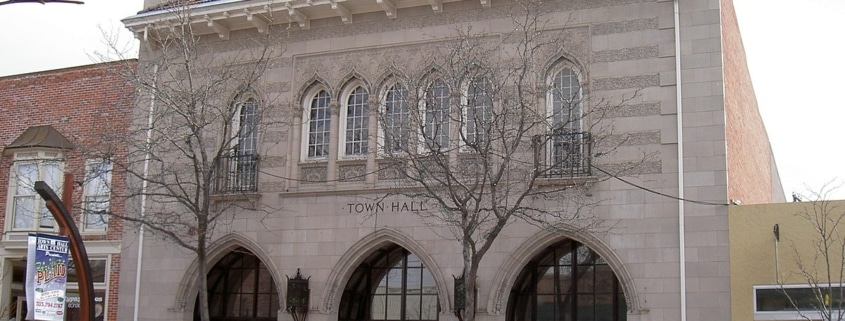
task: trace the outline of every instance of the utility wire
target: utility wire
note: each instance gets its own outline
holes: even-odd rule
[[[654,194],[681,201],[704,205],[725,206],[731,205],[726,203],[719,203],[693,200],[682,198],[668,194],[656,191],[648,188],[629,181],[622,178],[618,176],[591,164],[590,166],[607,175],[625,183],[632,186],[637,188]]]

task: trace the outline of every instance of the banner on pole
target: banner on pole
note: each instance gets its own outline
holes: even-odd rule
[[[27,320],[60,321],[64,319],[65,309],[69,241],[68,237],[37,233],[30,233],[28,240],[28,251],[26,273],[26,291],[28,310]]]

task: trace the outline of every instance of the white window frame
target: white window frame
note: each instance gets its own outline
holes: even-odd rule
[[[316,87],[308,92],[303,101],[302,132],[301,145],[301,161],[323,161],[328,159],[332,155],[329,155],[330,151],[331,142],[333,138],[330,133],[331,131],[331,104],[332,100],[331,93],[326,89],[322,87]],[[327,115],[325,127],[325,133],[328,141],[320,145],[325,145],[326,150],[325,155],[313,156],[309,156],[310,139],[311,109],[317,97],[321,92],[325,92],[328,98],[328,101],[326,107]]]
[[[387,103],[404,103],[404,113],[408,123],[404,124],[407,137],[406,138],[408,146],[405,146],[404,149],[410,148],[412,131],[410,93],[408,87],[400,82],[396,81],[390,83],[381,90],[380,98],[379,112],[380,116],[378,120],[378,137],[379,153],[383,155],[388,154],[402,154],[406,151],[402,149],[388,150],[385,138],[387,135],[384,130],[387,124],[381,123],[387,119]],[[390,101],[388,99],[389,93],[397,86],[401,86],[405,95],[404,100]],[[402,113],[399,114],[399,122],[401,127],[401,120]]]
[[[461,96],[462,113],[461,117],[461,133],[466,140],[462,139],[459,139],[459,144],[461,147],[460,152],[470,152],[474,151],[466,144],[470,139],[470,133],[468,130],[470,122],[470,109],[480,108],[476,105],[471,105],[470,96],[470,90],[471,86],[475,81],[477,79],[484,79],[488,84],[485,89],[491,91],[488,93],[490,106],[482,106],[481,108],[485,107],[489,108],[490,121],[492,121],[494,104],[492,94],[492,83],[488,76],[481,75],[483,76],[472,76],[462,85]],[[489,135],[486,139],[490,139]]]
[[[439,152],[444,152],[449,150],[452,146],[454,142],[452,142],[452,131],[453,123],[451,111],[451,98],[452,88],[446,81],[439,77],[432,79],[424,88],[422,93],[420,96],[424,99],[421,99],[418,106],[421,120],[420,132],[418,133],[419,139],[419,149],[421,153],[433,152],[429,147],[425,132],[428,130],[429,123],[428,106],[429,92],[435,85],[438,81],[444,83],[446,90],[446,97],[447,101],[444,113],[446,129],[446,146],[441,145]],[[431,137],[431,139],[435,141],[439,140],[442,135],[438,134],[438,137]],[[441,119],[441,126],[444,125]]]
[[[111,205],[111,184],[114,172],[113,165],[109,160],[103,159],[91,159],[86,161],[85,180],[83,188],[82,205],[83,212],[82,223],[82,230],[85,232],[98,232],[103,233],[108,230],[109,218],[108,212]],[[104,199],[104,201],[95,201],[101,203],[96,205],[103,205],[97,210],[101,212],[94,214],[90,212],[90,207],[93,202],[88,198],[95,198]],[[93,226],[89,225],[92,214],[98,216],[103,222],[104,226]],[[92,175],[100,175],[103,174],[107,175],[103,183],[106,185],[97,187],[95,186],[95,177]],[[102,164],[107,164],[108,168],[101,172],[94,173],[94,166]],[[97,191],[91,190],[95,188],[99,189]]]
[[[807,289],[814,288],[814,285],[806,284],[792,284],[788,285],[757,285],[753,286],[752,297],[754,316],[754,320],[822,320],[822,313],[818,311],[802,311],[800,312],[793,307],[793,309],[789,311],[758,311],[757,292],[759,290],[786,289]],[[841,283],[831,283],[831,287],[845,287],[845,284]],[[819,284],[819,286],[827,287],[827,284]]]
[[[365,158],[369,151],[369,121],[370,116],[369,91],[363,83],[357,81],[348,85],[346,89],[341,96],[341,106],[339,114],[339,128],[338,151],[340,158],[349,159],[358,159]],[[359,142],[363,144],[363,152],[355,154],[347,154],[347,144],[350,142],[347,133],[349,118],[349,101],[356,93],[357,89],[362,89],[366,98],[364,102],[365,113],[363,116],[363,127],[359,129],[363,132],[363,141]]]
[[[19,167],[26,165],[35,164],[37,169],[37,180],[45,180],[45,174],[44,169],[47,164],[57,165],[58,169],[58,174],[57,181],[52,183],[47,182],[57,195],[62,195],[62,191],[65,166],[64,153],[61,151],[40,149],[38,150],[21,150],[14,153],[12,165],[10,171],[8,186],[6,210],[7,216],[5,227],[5,231],[12,232],[51,231],[58,231],[58,225],[47,210],[45,201],[33,190],[33,194],[17,195],[19,172]],[[32,226],[26,227],[15,227],[16,215],[16,199],[23,197],[34,197],[33,212],[42,214],[32,219]],[[52,227],[41,227],[41,222],[43,216],[54,222]]]

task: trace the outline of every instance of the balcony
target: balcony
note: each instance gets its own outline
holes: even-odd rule
[[[592,141],[589,133],[585,132],[575,132],[573,133],[555,133],[535,136],[533,140],[535,153],[535,159],[536,169],[539,173],[540,177],[549,178],[569,178],[586,177],[591,176],[591,155]]]
[[[213,192],[216,194],[223,194],[244,193],[257,192],[257,177],[259,161],[258,155],[234,155],[222,157],[219,160],[215,172],[213,186]]]

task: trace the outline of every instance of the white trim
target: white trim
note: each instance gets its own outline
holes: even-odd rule
[[[369,134],[369,121],[370,113],[369,98],[370,92],[361,80],[355,80],[355,81],[348,83],[340,96],[340,107],[338,121],[338,137],[337,141],[338,145],[338,159],[364,159],[370,151],[368,150],[361,154],[346,155],[346,151],[347,139],[346,135],[348,110],[349,106],[349,99],[354,92],[359,88],[363,89],[368,97],[366,102],[367,112],[365,116],[368,123],[362,129],[367,132],[367,137],[364,137],[363,145],[368,148]]]
[[[411,105],[408,86],[397,80],[393,80],[389,82],[388,81],[386,86],[380,88],[378,110],[377,125],[377,143],[378,155],[384,155],[392,153],[405,153],[402,150],[389,152],[385,150],[385,135],[383,121],[385,117],[388,100],[387,98],[388,92],[396,86],[400,86],[404,89],[406,96],[404,97],[408,115],[408,123],[407,125],[408,135],[411,135],[412,131],[411,123]]]
[[[315,161],[324,161],[328,159],[330,155],[315,157],[309,157],[308,154],[310,130],[310,114],[313,101],[316,96],[321,92],[325,91],[329,98],[329,102],[327,107],[329,110],[328,119],[329,123],[326,129],[330,134],[331,122],[331,104],[332,100],[331,93],[324,86],[315,86],[308,91],[301,103],[303,107],[302,110],[301,136],[300,149],[300,161],[304,162]],[[327,146],[331,146],[331,136],[329,133],[329,141]]]
[[[108,230],[109,218],[109,214],[103,214],[105,221],[105,226],[102,228],[89,228],[88,225],[87,201],[87,197],[92,196],[105,196],[107,200],[104,210],[108,212],[111,205],[112,188],[111,186],[114,173],[113,165],[110,161],[103,159],[87,159],[85,167],[85,179],[83,187],[81,209],[82,207],[80,223],[81,227],[81,232],[85,234],[105,234]],[[91,195],[89,189],[92,183],[92,166],[96,164],[108,164],[108,168],[106,172],[102,172],[108,175],[105,184],[106,190],[104,194],[97,194]]]
[[[35,164],[37,172],[37,180],[44,180],[44,167],[46,163],[58,165],[59,176],[55,186],[51,186],[59,196],[63,185],[65,167],[64,154],[61,150],[49,149],[37,149],[16,150],[13,156],[14,161],[10,167],[9,181],[7,186],[6,223],[3,229],[8,233],[4,233],[4,239],[8,239],[15,232],[50,231],[58,231],[58,224],[54,224],[54,228],[27,227],[29,228],[15,228],[15,199],[17,195],[18,168],[22,165],[27,164]],[[43,202],[35,193],[34,213],[39,213]],[[40,214],[33,218],[33,225],[40,225]]]

